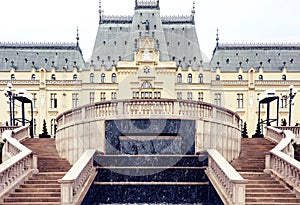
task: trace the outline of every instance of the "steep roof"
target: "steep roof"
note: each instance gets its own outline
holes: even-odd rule
[[[134,52],[137,48],[137,43],[139,38],[149,37],[156,39],[156,49],[160,51],[160,61],[175,61],[184,68],[186,68],[190,65],[192,65],[193,69],[198,70],[200,65],[203,61],[201,52],[195,27],[195,21],[194,17],[195,11],[195,4],[190,15],[182,16],[175,15],[171,16],[161,16],[160,13],[159,0],[136,0],[134,11],[134,16],[104,16],[100,5],[99,10],[100,18],[98,30],[91,59],[96,69],[98,69],[103,66],[108,70],[119,61],[132,61]],[[144,22],[149,22],[148,31],[147,33]]]
[[[33,68],[44,68],[49,71],[52,67],[55,67],[57,71],[65,69],[73,70],[73,66],[77,66],[78,69],[85,69],[85,64],[81,50],[77,43],[0,43],[0,71],[9,71],[13,67],[18,71],[29,71]]]
[[[211,69],[214,69],[219,66],[222,72],[236,72],[241,66],[246,71],[252,68],[255,69],[263,68],[265,72],[281,72],[283,67],[287,67],[287,71],[291,72],[300,71],[300,44],[295,44],[289,43],[291,44],[217,44],[210,64]]]

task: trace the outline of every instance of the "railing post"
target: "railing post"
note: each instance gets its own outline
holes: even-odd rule
[[[38,161],[37,154],[35,153],[33,153],[32,158],[32,167],[30,168],[35,169],[37,170],[38,168]]]
[[[73,181],[70,181],[60,180],[61,186],[61,205],[71,205],[73,202]]]
[[[270,173],[271,171],[271,153],[267,153],[265,156],[265,167],[264,172],[266,173]]]
[[[238,205],[244,205],[245,203],[245,182],[240,181],[242,182],[235,181],[234,183],[233,181],[233,204]]]

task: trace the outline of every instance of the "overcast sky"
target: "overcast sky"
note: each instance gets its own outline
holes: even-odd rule
[[[294,43],[300,41],[300,0],[196,0],[196,25],[199,41],[201,48],[204,52],[210,58],[215,45],[216,33],[217,28],[219,28],[220,42],[261,43],[274,43],[289,42]],[[80,39],[80,44],[85,60],[88,60],[91,54],[98,26],[99,16],[98,12],[99,0],[25,0],[1,0],[0,15],[0,42],[76,42],[76,28],[79,27]],[[193,6],[193,0],[160,0],[161,15],[189,15]],[[105,15],[133,15],[134,9],[134,0],[102,0],[102,8]]]

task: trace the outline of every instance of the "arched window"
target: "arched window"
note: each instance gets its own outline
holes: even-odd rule
[[[204,82],[203,78],[203,74],[201,74],[203,73],[199,74],[199,83],[203,83]]]
[[[287,77],[286,79],[286,75],[282,75],[282,80],[286,81]]]
[[[152,86],[150,82],[146,81],[144,83],[143,81],[142,88],[146,89],[151,88],[152,88]]]
[[[112,75],[112,83],[116,83],[116,74],[114,72]]]
[[[34,74],[32,74],[31,79],[32,81],[36,80],[36,75]]]
[[[77,78],[77,74],[74,74],[73,76],[73,80],[76,81],[78,77]]]
[[[259,80],[263,80],[263,75],[259,75]]]
[[[101,75],[101,83],[105,83],[105,74],[103,72]]]
[[[239,81],[243,80],[243,76],[242,75],[238,75],[238,80],[241,80]]]
[[[11,81],[17,80],[15,78],[15,75],[13,74],[11,74]]]
[[[188,74],[188,83],[192,83],[192,74]]]
[[[52,81],[56,80],[56,78],[55,74],[52,74],[51,76],[51,80],[54,80]]]
[[[220,75],[218,73],[216,76],[216,81],[220,81]]]
[[[94,73],[91,73],[90,76],[90,83],[94,83]]]
[[[183,75],[179,74],[177,76],[177,83],[182,83],[182,76]]]

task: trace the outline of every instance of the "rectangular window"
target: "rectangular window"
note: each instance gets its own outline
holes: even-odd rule
[[[259,107],[260,95],[260,93],[258,93],[257,96],[257,107]],[[261,104],[261,108],[264,108],[264,104]]]
[[[118,98],[116,96],[116,92],[112,92],[111,94],[111,98],[112,100],[116,100]]]
[[[133,92],[133,99],[139,99],[139,92]]]
[[[37,95],[38,94],[34,93],[32,95],[32,104],[33,108],[37,108]]]
[[[79,103],[79,94],[77,93],[72,93],[72,107],[74,108],[78,107]]]
[[[203,102],[204,98],[204,93],[202,92],[198,92],[198,100],[202,102]]]
[[[50,108],[57,108],[57,94],[55,93],[51,93],[50,96]]]
[[[154,92],[154,99],[160,99],[161,97],[161,92]]]
[[[221,93],[215,93],[214,97],[214,101],[215,105],[220,106],[221,106]]]
[[[188,92],[187,95],[187,99],[189,100],[193,100],[193,93],[192,92]]]
[[[94,92],[90,92],[90,104],[93,104],[95,101],[95,93]]]
[[[104,101],[105,99],[105,92],[101,92],[100,95],[100,101]]]
[[[178,100],[182,100],[182,92],[177,92],[177,98]]]
[[[106,99],[106,93],[105,92],[101,92],[100,95],[100,99],[101,101],[105,101]]]
[[[281,98],[280,102],[281,100],[281,108],[287,108],[287,103],[288,105],[287,100],[288,100],[286,95],[282,95]]]
[[[243,98],[243,94],[239,93],[237,95],[237,108],[243,108],[244,106],[243,105],[244,99]]]

